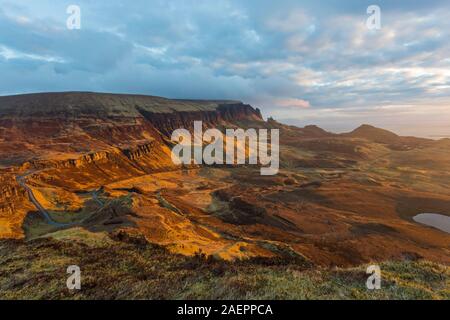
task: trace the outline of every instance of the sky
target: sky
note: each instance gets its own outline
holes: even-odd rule
[[[67,91],[87,91],[148,94],[172,98],[240,100],[262,109],[264,117],[272,116],[279,121],[300,126],[314,124],[335,132],[349,131],[364,123],[392,130],[400,134],[433,137],[450,136],[450,2],[446,0],[315,0],[311,1],[289,0],[187,0],[183,1],[125,0],[94,1],[0,0],[0,95],[40,92]],[[81,9],[80,29],[67,29],[67,7],[75,4]],[[366,13],[370,4],[380,7],[381,29],[369,29],[366,23],[371,14]]]

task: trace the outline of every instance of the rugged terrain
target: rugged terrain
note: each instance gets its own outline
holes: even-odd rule
[[[389,294],[374,297],[400,297],[403,293],[415,291],[412,297],[448,298],[448,266],[450,262],[450,234],[417,223],[411,218],[419,213],[432,212],[450,216],[450,140],[432,140],[398,136],[392,133],[366,124],[347,134],[333,134],[314,126],[299,128],[281,124],[272,119],[264,121],[259,110],[237,101],[210,101],[172,100],[159,97],[72,92],[0,97],[0,239],[0,297],[69,297],[60,289],[38,289],[39,275],[61,282],[66,275],[50,275],[75,260],[90,270],[109,267],[103,257],[110,252],[124,258],[130,279],[122,269],[123,283],[129,283],[130,297],[155,297],[155,293],[135,289],[158,280],[151,259],[167,259],[167,270],[178,269],[177,277],[186,278],[189,290],[160,296],[202,298],[246,297],[241,294],[227,296],[211,279],[219,276],[226,287],[235,282],[255,283],[268,267],[272,276],[288,282],[294,277],[321,278],[326,288],[329,279],[337,274],[353,282],[362,277],[356,266],[373,262],[394,261],[385,263],[392,281]],[[192,129],[193,120],[200,120],[209,128],[280,128],[280,173],[274,176],[261,176],[256,166],[174,166],[170,156],[172,131],[179,128]],[[184,270],[184,264],[208,264],[208,260],[222,270],[217,274],[209,269],[202,274]],[[400,280],[403,268],[434,279],[432,284],[426,285],[412,276],[410,284]],[[101,284],[92,276],[88,282],[93,291],[83,297],[127,297],[122,293],[103,296],[94,290]],[[314,292],[313,297],[337,297],[325,292]],[[32,257],[41,255],[43,265],[35,266]],[[203,279],[195,288],[188,284],[199,277]],[[297,292],[283,297],[308,297]],[[337,271],[329,267],[356,268]],[[249,292],[261,290],[249,284]],[[342,298],[358,298],[344,292]],[[161,282],[174,289],[169,280]],[[397,293],[396,284],[404,289]],[[73,260],[65,251],[74,253]]]
[[[339,268],[328,268],[307,265],[304,261],[292,258],[276,259],[254,259],[230,262],[208,258],[199,254],[192,257],[170,253],[163,248],[149,244],[143,239],[118,233],[110,235],[103,233],[93,233],[76,228],[58,232],[51,237],[23,243],[15,240],[0,242],[0,299],[205,299],[450,299],[449,284],[450,275],[448,266],[432,262],[406,260],[381,263],[382,277],[382,290],[369,291],[366,287],[367,276],[365,267]],[[66,286],[67,275],[66,270],[68,265],[79,265],[81,269],[81,290],[68,290]]]

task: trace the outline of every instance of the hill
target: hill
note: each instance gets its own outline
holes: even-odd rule
[[[370,125],[364,124],[359,127],[351,132],[343,135],[349,137],[366,139],[374,142],[384,144],[388,146],[393,149],[402,150],[407,150],[413,148],[422,147],[432,145],[434,141],[429,139],[412,137],[403,137],[399,136],[394,133],[387,130],[381,129]]]
[[[384,130],[365,125],[348,134],[333,134],[315,126],[299,128],[282,124],[272,119],[264,122],[258,109],[237,101],[172,100],[159,97],[71,92],[0,97],[0,238],[15,239],[26,242],[38,239],[58,237],[59,232],[80,228],[93,234],[122,235],[138,234],[146,242],[162,246],[171,253],[192,256],[200,252],[215,259],[230,260],[294,258],[315,266],[354,266],[373,261],[420,258],[443,264],[449,264],[449,234],[417,223],[412,218],[417,214],[430,211],[450,216],[450,151],[445,142],[399,136]],[[171,160],[170,135],[174,129],[183,128],[191,129],[195,120],[202,120],[205,127],[226,128],[246,127],[279,129],[281,169],[277,176],[261,176],[256,166],[175,166]]]

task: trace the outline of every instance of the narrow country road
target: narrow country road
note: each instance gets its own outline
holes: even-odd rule
[[[91,193],[92,195],[93,200],[99,205],[102,206],[105,204],[98,198],[98,194],[99,190],[95,191]]]
[[[59,223],[53,220],[49,214],[46,209],[43,208],[43,207],[35,197],[31,188],[27,186],[26,181],[26,177],[33,173],[29,173],[23,176],[17,176],[16,179],[19,185],[24,188],[27,192],[28,196],[30,200],[42,215],[45,219],[47,223],[53,226],[58,227],[65,227],[73,225],[74,224],[67,224]]]

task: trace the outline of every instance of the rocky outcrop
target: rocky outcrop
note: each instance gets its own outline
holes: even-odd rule
[[[229,125],[241,120],[262,121],[261,111],[248,105],[235,101],[172,100],[158,97],[133,95],[102,94],[81,92],[70,92],[66,93],[48,93],[0,97],[0,131],[8,140],[0,139],[0,152],[6,156],[0,159],[0,164],[13,164],[20,165],[28,161],[36,162],[44,158],[55,159],[54,154],[69,154],[71,158],[88,153],[80,159],[58,162],[57,166],[79,166],[84,163],[117,156],[110,148],[118,147],[117,153],[123,152],[127,157],[135,158],[150,151],[150,143],[166,144],[174,129],[193,127],[193,121],[201,121],[208,127]]]
[[[134,148],[126,149],[122,150],[122,152],[128,159],[133,160],[137,160],[151,153],[152,151],[152,143],[145,143],[147,144],[140,145]]]
[[[150,112],[143,109],[138,109],[141,114],[157,129],[167,137],[170,137],[173,131],[180,128],[192,129],[194,121],[202,121],[206,127],[214,127],[241,120],[250,120],[263,121],[260,110],[238,102],[237,104],[231,104],[219,105],[217,109],[213,110],[199,111],[177,111],[170,113],[164,113]]]
[[[26,191],[20,187],[13,174],[4,174],[0,176],[0,239],[7,238],[23,238],[22,222],[26,214],[30,209],[30,205],[26,196]]]
[[[133,147],[123,149],[116,147],[111,147],[109,150],[89,153],[74,159],[58,160],[38,160],[28,161],[23,164],[20,169],[22,171],[37,171],[45,169],[79,169],[93,165],[100,166],[108,166],[113,165],[118,166],[122,163],[127,162],[134,162],[138,163],[141,161],[145,162],[146,156],[150,161],[152,157],[160,156],[168,153],[168,149],[164,145],[160,145],[155,142],[151,142]]]

